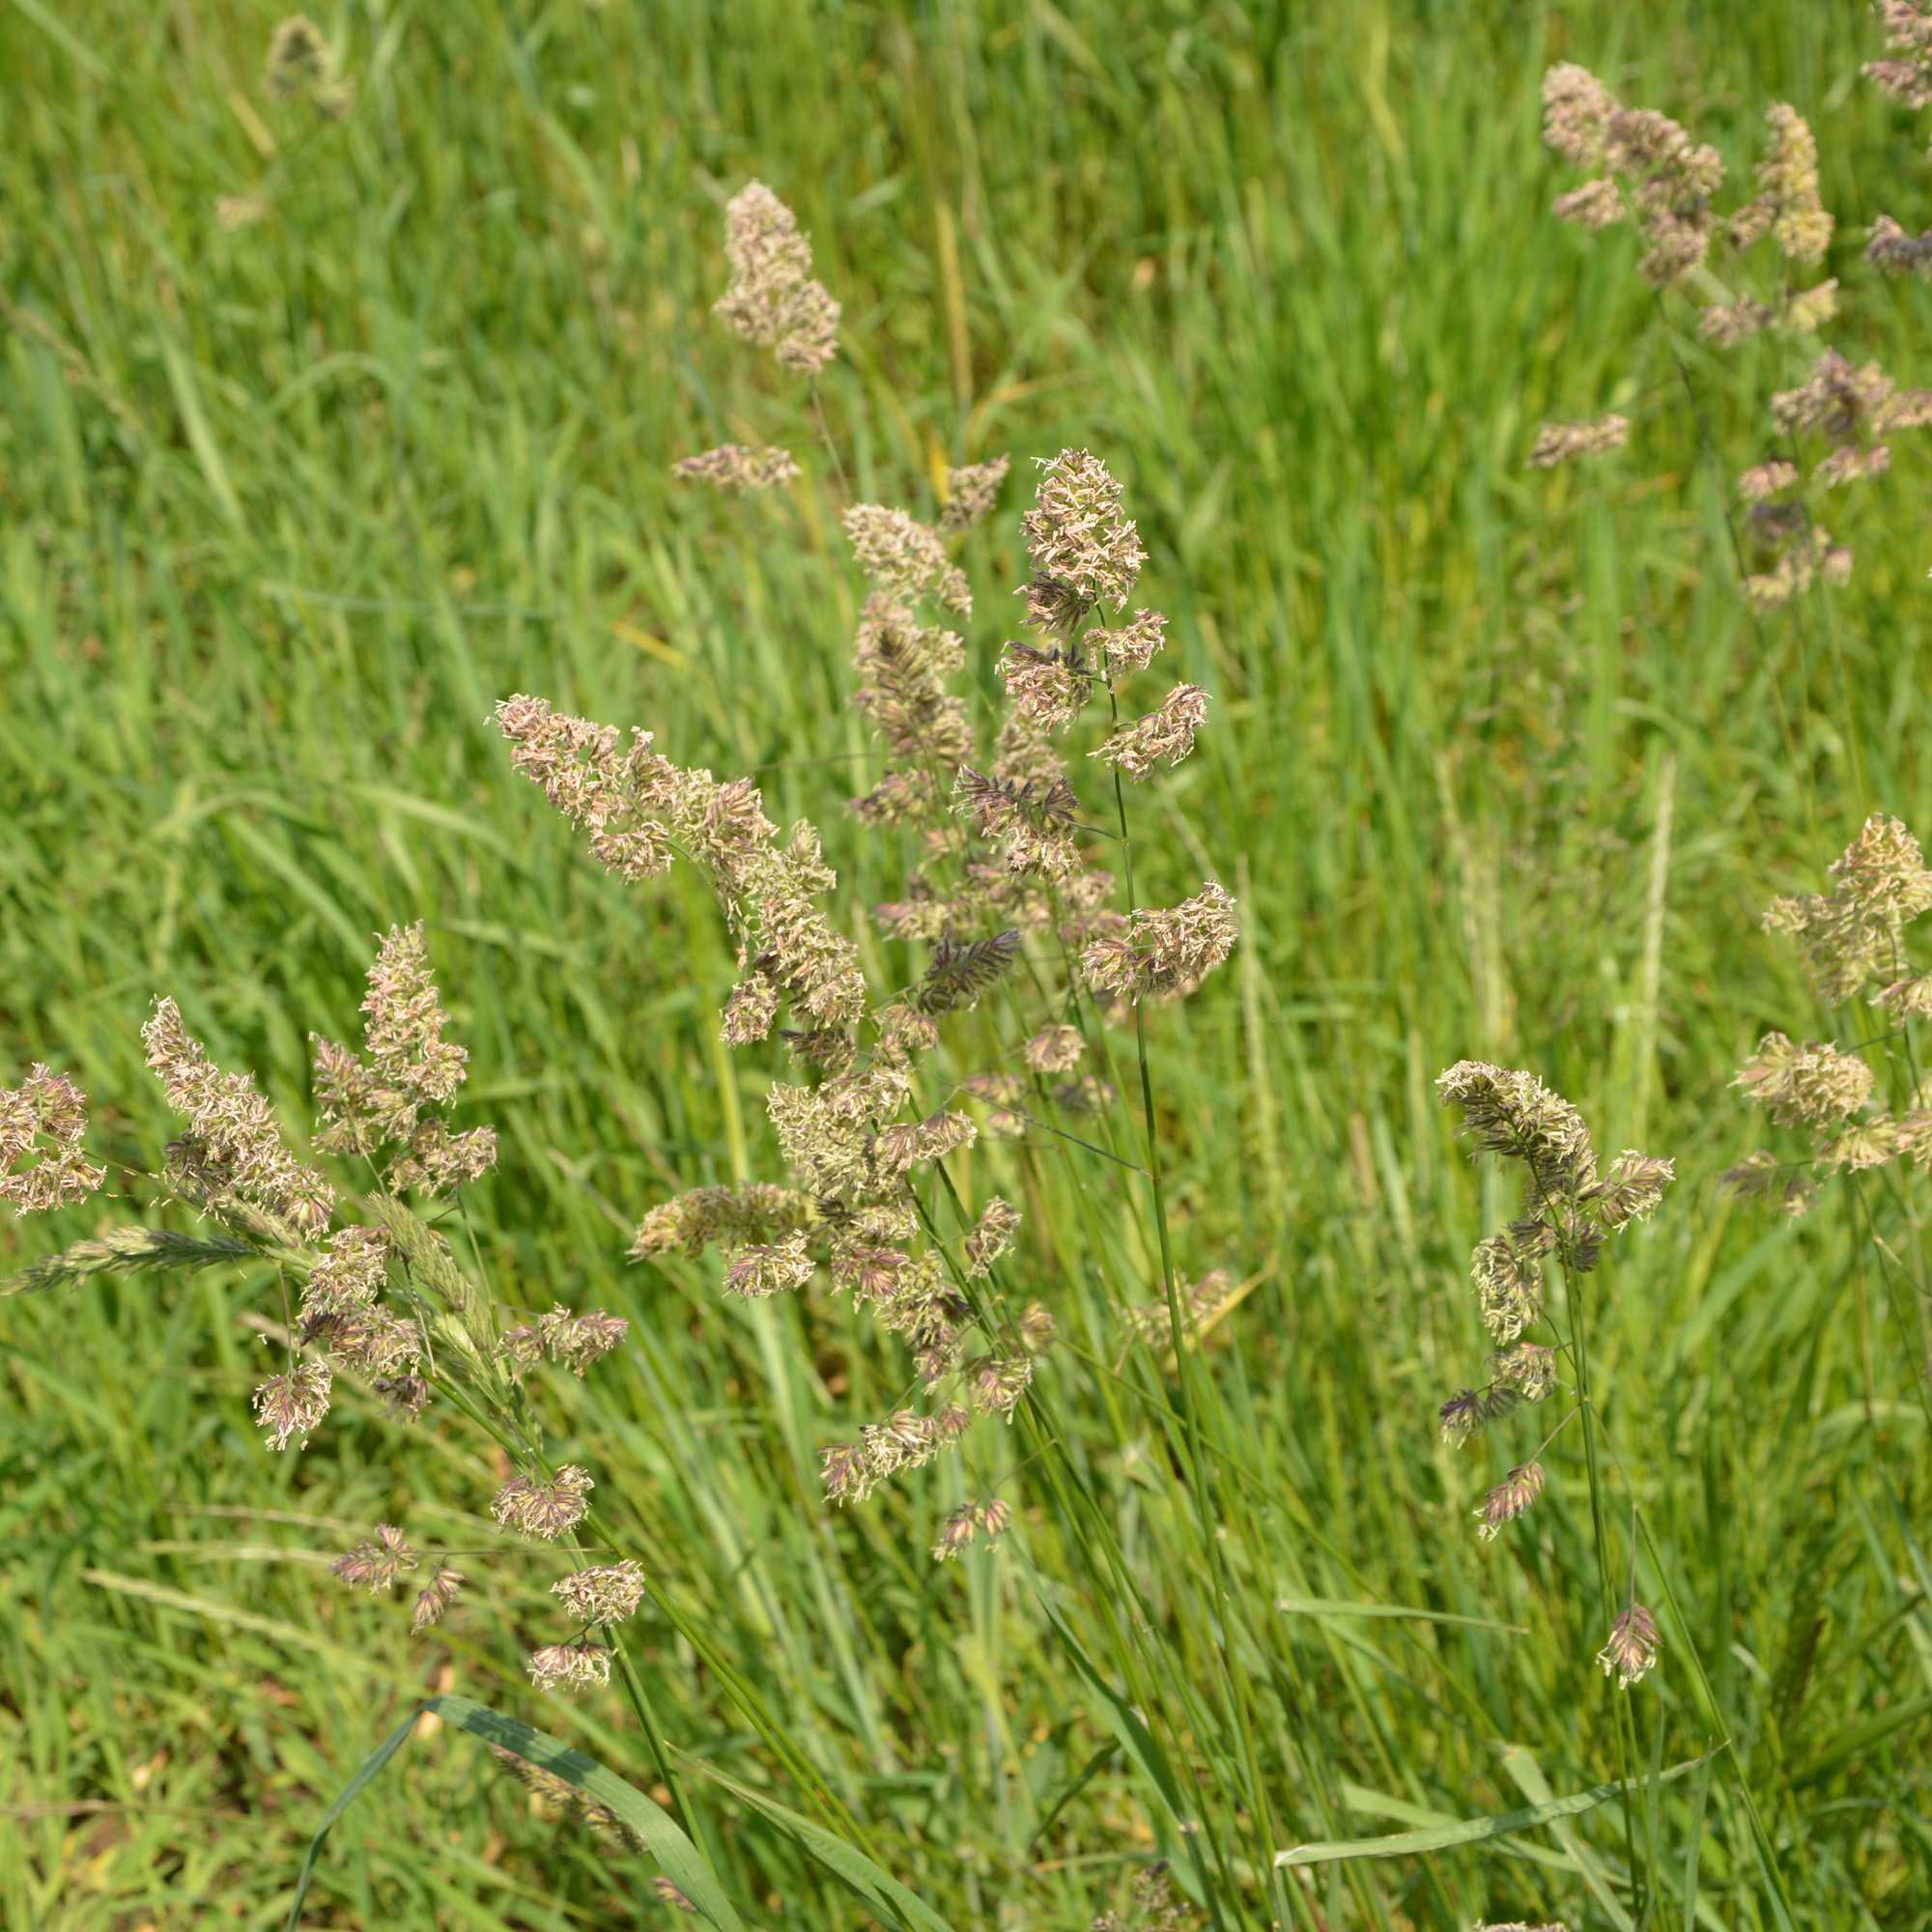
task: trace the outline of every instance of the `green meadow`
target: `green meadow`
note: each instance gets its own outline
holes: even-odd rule
[[[1923,686],[1927,433],[1901,432],[1890,473],[1831,500],[1851,582],[1757,617],[1738,593],[1732,475],[1764,454],[1764,392],[1802,381],[1819,347],[1772,334],[1719,353],[1635,274],[1635,242],[1549,217],[1575,177],[1538,138],[1544,69],[1573,59],[1717,145],[1745,196],[1774,99],[1811,119],[1844,302],[1830,346],[1932,386],[1932,290],[1860,259],[1875,215],[1932,224],[1931,125],[1859,77],[1884,38],[1865,7],[1191,0],[330,2],[315,15],[356,93],[339,121],[265,88],[274,8],[230,0],[3,0],[0,48],[0,1086],[44,1059],[87,1090],[101,1196],[0,1229],[0,1274],[136,1216],[194,1228],[143,1182],[176,1129],[138,1034],[165,993],[223,1067],[251,1069],[294,1140],[310,1130],[309,1033],[353,1040],[376,935],[418,918],[469,1069],[458,1121],[497,1126],[498,1167],[465,1196],[476,1264],[505,1306],[609,1308],[631,1337],[583,1379],[547,1372],[541,1396],[559,1455],[596,1468],[601,1532],[645,1560],[655,1597],[625,1632],[661,1737],[615,1691],[541,1696],[525,1673],[553,1577],[487,1520],[505,1465],[439,1408],[412,1427],[346,1392],[306,1453],[267,1454],[248,1410],[287,1315],[272,1270],[118,1273],[0,1299],[0,1923],[28,1929],[282,1925],[323,1812],[422,1698],[449,1691],[541,1728],[632,1781],[684,1831],[743,1925],[1082,1932],[1165,1858],[1183,1927],[1463,1932],[1486,1919],[1647,1932],[1908,1932],[1932,1916],[1932,1437],[1919,1175],[1848,1175],[1796,1221],[1734,1200],[1719,1176],[1776,1135],[1729,1084],[1765,1031],[1856,1041],[1870,1012],[1824,1008],[1764,904],[1807,890],[1875,810],[1932,835]],[[622,884],[511,768],[492,706],[526,692],[760,786],[771,817],[818,823],[848,912],[895,896],[907,846],[845,810],[883,767],[850,660],[860,602],[838,489],[931,517],[946,466],[1011,454],[1000,505],[958,553],[976,591],[966,683],[993,717],[1038,459],[1073,446],[1107,461],[1150,553],[1140,595],[1171,617],[1161,669],[1213,695],[1194,755],[1133,800],[1139,894],[1165,906],[1217,878],[1239,901],[1240,944],[1193,1000],[1146,1010],[1167,1216],[1179,1275],[1228,1269],[1240,1298],[1179,1358],[1133,1346],[1122,1309],[1160,1298],[1132,1028],[1110,1035],[1122,1102],[1072,1141],[976,1146],[950,1165],[969,1199],[998,1188],[1028,1215],[1009,1281],[1059,1323],[1022,1423],[973,1439],[1016,1515],[1000,1548],[935,1564],[935,1525],[969,1491],[951,1462],[828,1510],[818,1451],[903,1398],[905,1351],[844,1297],[725,1298],[718,1260],[626,1262],[639,1217],[684,1187],[781,1175],[763,1099],[783,1055],[719,1043],[733,948],[696,874]],[[1676,1183],[1590,1279],[1590,1364],[1612,1521],[1662,1633],[1658,1669],[1623,1692],[1596,1665],[1605,1629],[1579,1429],[1557,1438],[1537,1510],[1486,1543],[1472,1512],[1557,1416],[1447,1447],[1435,1406],[1484,1370],[1468,1252],[1516,1209],[1508,1175],[1472,1164],[1433,1082],[1463,1057],[1531,1069],[1582,1109],[1598,1144],[1673,1158]],[[456,1722],[430,1716],[340,1819],[301,1909],[309,1927],[562,1929],[676,1923],[652,1856],[531,1798]],[[797,381],[717,327],[725,197],[755,177],[793,206],[844,317],[818,434]],[[476,1556],[462,1607],[425,1637],[325,1567],[379,1520]],[[792,447],[804,480],[739,503],[672,481],[674,459],[727,440]],[[1591,465],[1527,468],[1537,426],[1619,412],[1629,446]],[[917,978],[920,952],[850,920],[877,984]],[[1013,1041],[1009,1010],[964,1015],[962,1067]]]

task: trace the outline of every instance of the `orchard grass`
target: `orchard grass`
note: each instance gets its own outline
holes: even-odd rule
[[[1924,230],[1927,119],[1857,75],[1886,45],[1867,9],[1619,9],[956,7],[327,11],[266,83],[276,10],[14,4],[0,13],[10,94],[0,288],[0,1088],[45,1065],[83,1091],[99,1195],[0,1229],[4,1381],[0,1921],[66,1926],[281,1922],[323,1812],[420,1699],[452,1692],[551,1732],[664,1804],[746,1923],[892,1923],[823,1840],[867,1856],[952,1927],[1618,1925],[1907,1927],[1927,1910],[1928,1417],[1912,1173],[1833,1179],[1801,1220],[1766,1214],[1719,1183],[1776,1135],[1727,1085],[1770,1035],[1858,1048],[1884,1019],[1822,1006],[1800,949],[1756,928],[1882,812],[1932,833],[1919,743],[1922,437],[1830,503],[1849,581],[1778,602],[1743,596],[1731,533],[1766,403],[1811,373],[1769,335],[1719,346],[1638,277],[1634,238],[1550,218],[1579,177],[1540,146],[1544,71],[1568,60],[1684,124],[1747,196],[1776,100],[1809,120],[1843,303],[1822,340],[1907,385],[1932,384],[1926,286],[1860,261],[1879,217]],[[1126,744],[1136,905],[1174,908],[1217,878],[1239,907],[1236,949],[1186,1003],[1146,1008],[1151,1145],[1131,1018],[1080,1065],[1000,987],[947,1022],[1026,1051],[1018,1108],[1091,1071],[1121,1094],[1047,1138],[954,1153],[927,1207],[955,1244],[996,1191],[1025,1214],[994,1271],[1057,1331],[990,1492],[944,1459],[829,1510],[818,1452],[902,1400],[906,1358],[843,1299],[728,1294],[715,1259],[625,1261],[639,1217],[685,1189],[780,1178],[764,1099],[779,1057],[717,1037],[737,967],[700,880],[608,877],[508,763],[493,708],[526,691],[760,787],[773,820],[817,822],[846,907],[895,896],[904,850],[840,809],[891,766],[853,694],[861,588],[840,510],[899,503],[939,524],[976,599],[965,684],[982,720],[1004,709],[1037,457],[1091,448],[1122,482],[1166,641],[1119,729],[1177,682],[1205,693]],[[417,920],[497,1165],[463,1193],[453,1251],[531,1309],[610,1310],[630,1331],[585,1377],[543,1372],[554,1462],[590,1468],[611,1567],[647,1548],[649,1595],[624,1626],[637,1690],[535,1690],[596,1672],[561,1646],[551,1573],[480,1561],[512,1464],[485,1439],[338,1394],[307,1452],[265,1453],[250,1399],[288,1360],[275,1270],[185,1210],[129,1238],[174,1122],[138,1036],[161,992],[220,1068],[249,1068],[289,1132],[311,1122],[308,1033],[354,1040],[377,940]],[[450,1708],[428,1717],[327,1839],[303,1923],[531,1927],[682,1922],[621,1816],[530,1767],[503,1776]],[[1469,1254],[1518,1209],[1511,1181],[1466,1161],[1433,1083],[1464,1059],[1531,1071],[1582,1113],[1605,1160],[1637,1147],[1675,1165],[1666,1197],[1589,1278],[1586,1418],[1546,1441],[1577,1394],[1495,1442],[1445,1443],[1438,1415],[1486,1350]],[[810,379],[719,329],[724,201],[755,177],[798,213],[842,349]],[[326,1567],[395,1523],[434,1559],[374,1602]],[[1010,455],[986,521],[961,545],[939,511],[947,469]],[[918,950],[846,923],[875,986]],[[1603,1793],[1499,1836],[1451,1829]],[[1099,826],[1115,767],[1074,760]],[[1583,455],[1533,468],[1545,424]]]

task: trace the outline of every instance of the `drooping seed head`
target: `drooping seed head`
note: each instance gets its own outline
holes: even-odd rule
[[[1504,1525],[1520,1516],[1534,1503],[1545,1486],[1545,1472],[1540,1463],[1532,1462],[1512,1470],[1504,1482],[1492,1489],[1476,1513],[1479,1520],[1479,1538],[1493,1541]]]
[[[1616,1675],[1619,1690],[1640,1681],[1656,1665],[1659,1652],[1659,1635],[1652,1614],[1644,1605],[1633,1600],[1615,1620],[1598,1660],[1606,1675]]]
[[[439,1567],[426,1586],[418,1593],[412,1609],[412,1634],[418,1634],[440,1622],[462,1589],[465,1579],[462,1575],[447,1565]]]

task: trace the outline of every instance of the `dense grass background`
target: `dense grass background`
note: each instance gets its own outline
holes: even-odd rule
[[[1246,938],[1207,996],[1153,1026],[1183,1269],[1227,1265],[1256,1286],[1205,1358],[1231,1598],[1202,1574],[1151,1365],[1112,1374],[1119,1296],[1142,1298],[1147,1256],[1106,1172],[984,1156],[973,1178],[1027,1190],[1032,1261],[1073,1343],[1046,1387],[1147,1600],[1172,1750],[1241,1879],[1220,1922],[1266,1922],[1253,1869],[1268,1847],[1504,1809],[1616,1774],[1574,1443],[1531,1532],[1479,1546],[1467,1514],[1501,1459],[1435,1442],[1432,1410],[1480,1357],[1463,1271],[1487,1198],[1433,1103],[1433,1075],[1465,1053],[1534,1066],[1577,1100],[1600,1139],[1675,1155],[1682,1178],[1604,1277],[1596,1350],[1672,1598],[1665,1665],[1632,1702],[1640,1763],[1728,1754],[1652,1790],[1634,1848],[1651,1924],[1902,1927],[1926,1923],[1932,1710],[1922,1331],[1902,1324],[1845,1196],[1796,1228],[1732,1209],[1714,1183],[1761,1130],[1724,1090],[1770,1025],[1816,1030],[1812,996],[1754,915],[1772,891],[1813,882],[1866,811],[1929,828],[1920,637],[1923,456],[1842,507],[1861,560],[1830,618],[1745,616],[1731,578],[1718,478],[1699,456],[1629,240],[1560,230],[1536,83],[1556,57],[1753,160],[1762,106],[1788,98],[1815,124],[1856,294],[1830,338],[1930,382],[1920,290],[1874,286],[1857,231],[1878,211],[1932,221],[1923,128],[1856,79],[1879,37],[1862,7],[578,4],[330,8],[322,18],[360,89],[339,126],[266,98],[270,7],[12,0],[0,9],[0,1080],[44,1054],[96,1096],[96,1152],[150,1165],[169,1129],[135,1031],[170,990],[224,1063],[307,1119],[304,1035],[352,1029],[371,933],[427,921],[470,1051],[469,1120],[494,1120],[504,1158],[477,1204],[484,1252],[507,1299],[601,1302],[630,1316],[636,1344],[557,1393],[567,1439],[597,1466],[615,1532],[743,1675],[736,1693],[662,1623],[646,1627],[647,1675],[671,1742],[735,1777],[804,1802],[758,1729],[788,1738],[884,1861],[953,1924],[1082,1928],[1142,1861],[1195,1849],[1071,1668],[1046,1605],[1099,1661],[1131,1649],[1119,1599],[1022,1475],[1012,1549],[936,1571],[923,1549],[954,1471],[828,1521],[813,1451],[900,1372],[842,1308],[723,1306],[707,1268],[626,1269],[631,1223],[676,1185],[768,1170],[755,1056],[725,1062],[710,1020],[729,959],[698,894],[604,879],[509,771],[487,724],[499,696],[530,690],[723,771],[825,825],[835,860],[871,900],[895,858],[854,835],[867,736],[846,704],[856,605],[822,457],[791,431],[792,391],[709,326],[724,193],[756,173],[796,206],[848,308],[826,409],[861,492],[929,503],[942,462],[1094,448],[1125,480],[1172,664],[1216,694],[1201,748],[1144,826],[1150,897],[1216,872],[1244,903]],[[434,1646],[317,1567],[379,1516],[460,1547],[481,1542],[490,1465],[462,1435],[343,1409],[305,1457],[262,1453],[246,1409],[269,1285],[218,1272],[4,1303],[0,1409],[0,1918],[16,1926],[272,1925],[326,1801],[412,1700],[456,1687],[582,1741],[650,1780],[615,1699],[535,1706],[519,1676],[543,1583],[502,1575]],[[462,1738],[415,1741],[331,1843],[311,1924],[560,1927],[650,1921],[649,1865],[533,1810]],[[1325,1867],[1292,1908],[1299,1924],[1629,1923],[1618,1817],[1424,1860]],[[753,1921],[859,1925],[853,1898],[740,1804],[692,1779],[721,1870]],[[668,462],[725,437],[790,439],[814,478],[740,520],[671,491]],[[1767,373],[1797,346],[1724,364],[1682,339],[1717,436],[1750,461]],[[1621,408],[1638,423],[1625,457],[1555,477],[1524,470],[1542,416]],[[982,669],[1021,572],[1018,477],[970,559]],[[1275,1608],[1284,1598],[1496,1620],[1513,1630]],[[0,1259],[75,1238],[115,1208],[0,1235]]]

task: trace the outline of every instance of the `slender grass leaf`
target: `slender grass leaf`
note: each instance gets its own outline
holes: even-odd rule
[[[1277,1868],[1308,1865],[1355,1859],[1379,1859],[1414,1856],[1502,1837],[1588,1811],[1619,1794],[1623,1782],[1611,1781],[1568,1796],[1507,1812],[1368,1839],[1321,1841],[1278,1852],[1274,1861]],[[1684,1776],[1714,1756],[1715,1752],[1669,1768],[1657,1781],[1665,1782]]]
[[[238,531],[245,529],[245,519],[232,478],[205,412],[189,359],[174,337],[164,330],[158,335],[162,358],[187,440],[209,488],[229,524]]]
[[[1572,1860],[1609,1922],[1620,1932],[1635,1932],[1634,1921],[1618,1897],[1607,1873],[1571,1823],[1571,1813],[1552,1810],[1549,1820],[1552,1834]],[[1512,1746],[1502,1752],[1503,1768],[1533,1805],[1548,1807],[1558,1803],[1534,1757],[1522,1747]],[[1659,1780],[1654,1777],[1646,1782],[1654,1790]]]
[[[427,1711],[560,1779],[611,1812],[706,1919],[722,1932],[746,1932],[706,1860],[665,1809],[589,1756],[530,1726],[459,1695],[445,1693],[425,1699],[371,1754],[326,1813],[304,1860],[288,1921],[289,1932],[296,1932],[324,1841],[346,1808],[406,1743],[419,1718]]]
[[[700,1758],[682,1751],[675,1753],[687,1767],[724,1787],[791,1837],[805,1852],[878,1910],[920,1932],[952,1932],[952,1926],[870,1858],[815,1822],[755,1789],[726,1776]]]
[[[42,29],[94,80],[103,82],[110,78],[110,72],[80,38],[63,24],[58,14],[40,0],[13,0],[13,4],[24,16]]]
[[[1906,1700],[1840,1733],[1829,1747],[1793,1775],[1790,1782],[1797,1788],[1819,1780],[1851,1759],[1861,1756],[1897,1732],[1932,1718],[1932,1693]]]
[[[1160,1794],[1178,1830],[1185,1817],[1177,1782],[1163,1751],[1144,1721],[1104,1678],[1067,1626],[1042,1596],[1038,1600],[1045,1615],[1054,1628],[1078,1672],[1100,1697],[1110,1724],[1122,1746]]]
[[[1432,1611],[1416,1607],[1347,1600],[1295,1596],[1277,1597],[1274,1607],[1287,1614],[1350,1618],[1380,1618],[1421,1621],[1492,1630],[1514,1634],[1527,1634],[1524,1626],[1474,1616]]]

